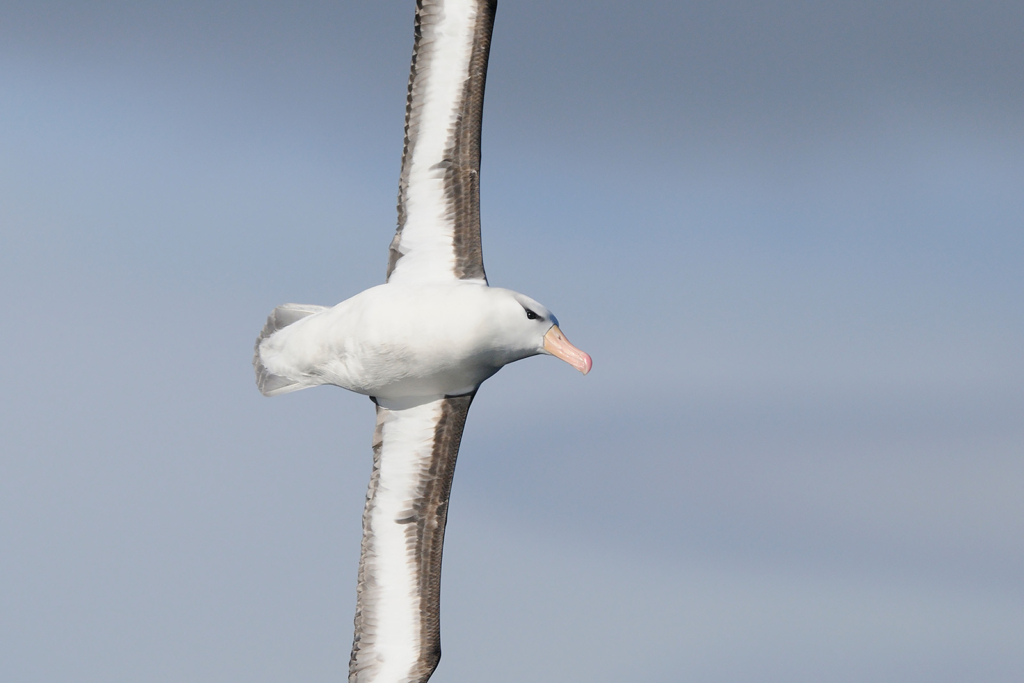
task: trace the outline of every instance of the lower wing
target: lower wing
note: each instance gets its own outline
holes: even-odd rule
[[[359,570],[355,634],[350,663],[350,682],[403,680],[425,683],[436,667],[440,657],[439,607],[441,558],[451,484],[465,422],[474,394],[436,400],[411,408],[392,410],[378,405],[376,429],[373,442],[374,464],[363,517],[363,537]]]

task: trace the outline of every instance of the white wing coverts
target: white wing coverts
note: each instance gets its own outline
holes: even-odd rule
[[[481,252],[479,198],[480,136],[486,73],[496,1],[468,0],[423,0],[417,4],[414,50],[408,91],[404,149],[398,200],[398,228],[390,249],[388,282],[422,282],[458,279],[486,283]]]
[[[350,662],[350,682],[420,682],[428,680],[440,658],[439,602],[442,547],[451,485],[463,429],[473,395],[445,398],[411,408],[393,411],[378,405],[376,430],[373,443],[374,463],[363,519],[363,537],[358,583],[355,637]]]

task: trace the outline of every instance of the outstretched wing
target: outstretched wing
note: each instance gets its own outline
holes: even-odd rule
[[[389,251],[388,282],[422,282],[460,280],[486,282],[481,251],[479,197],[480,139],[486,73],[496,0],[418,0],[415,22],[415,36],[406,112],[405,141],[398,199],[398,227]]]
[[[442,549],[449,497],[460,442],[473,394],[442,399],[404,410],[390,410],[379,405],[373,445],[374,462],[363,519],[363,536],[358,579],[357,606],[349,683],[365,683],[371,681],[405,681],[423,683],[430,677],[440,658],[439,604]]]

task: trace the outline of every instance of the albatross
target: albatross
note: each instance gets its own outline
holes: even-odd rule
[[[257,340],[253,362],[259,391],[269,397],[327,383],[369,396],[376,406],[372,472],[364,511],[354,636],[349,673],[349,683],[421,683],[428,680],[440,660],[439,602],[442,549],[453,472],[468,411],[480,384],[508,363],[539,354],[555,355],[586,375],[592,368],[591,357],[568,342],[552,312],[534,299],[513,291],[489,286],[482,261],[479,202],[480,133],[487,66],[496,0],[418,0],[398,199],[398,228],[390,245],[386,281],[332,307],[288,303],[273,310]]]

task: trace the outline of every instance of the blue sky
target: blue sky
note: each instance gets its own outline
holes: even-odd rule
[[[601,2],[578,6],[504,0],[498,11],[485,111],[482,192],[485,260],[491,283],[527,292],[553,309],[570,339],[595,357],[586,379],[548,357],[514,364],[486,383],[473,406],[455,481],[445,554],[440,682],[476,681],[1021,681],[1024,644],[1024,275],[1024,14],[1017,3]],[[270,400],[257,394],[250,365],[252,343],[271,307],[287,301],[332,304],[382,280],[393,226],[413,4],[210,3],[161,7],[124,3],[7,3],[0,13],[0,277],[9,307],[0,363],[7,389],[0,398],[0,676],[6,681],[335,681],[347,670],[361,511],[370,467],[371,403],[328,387]]]

